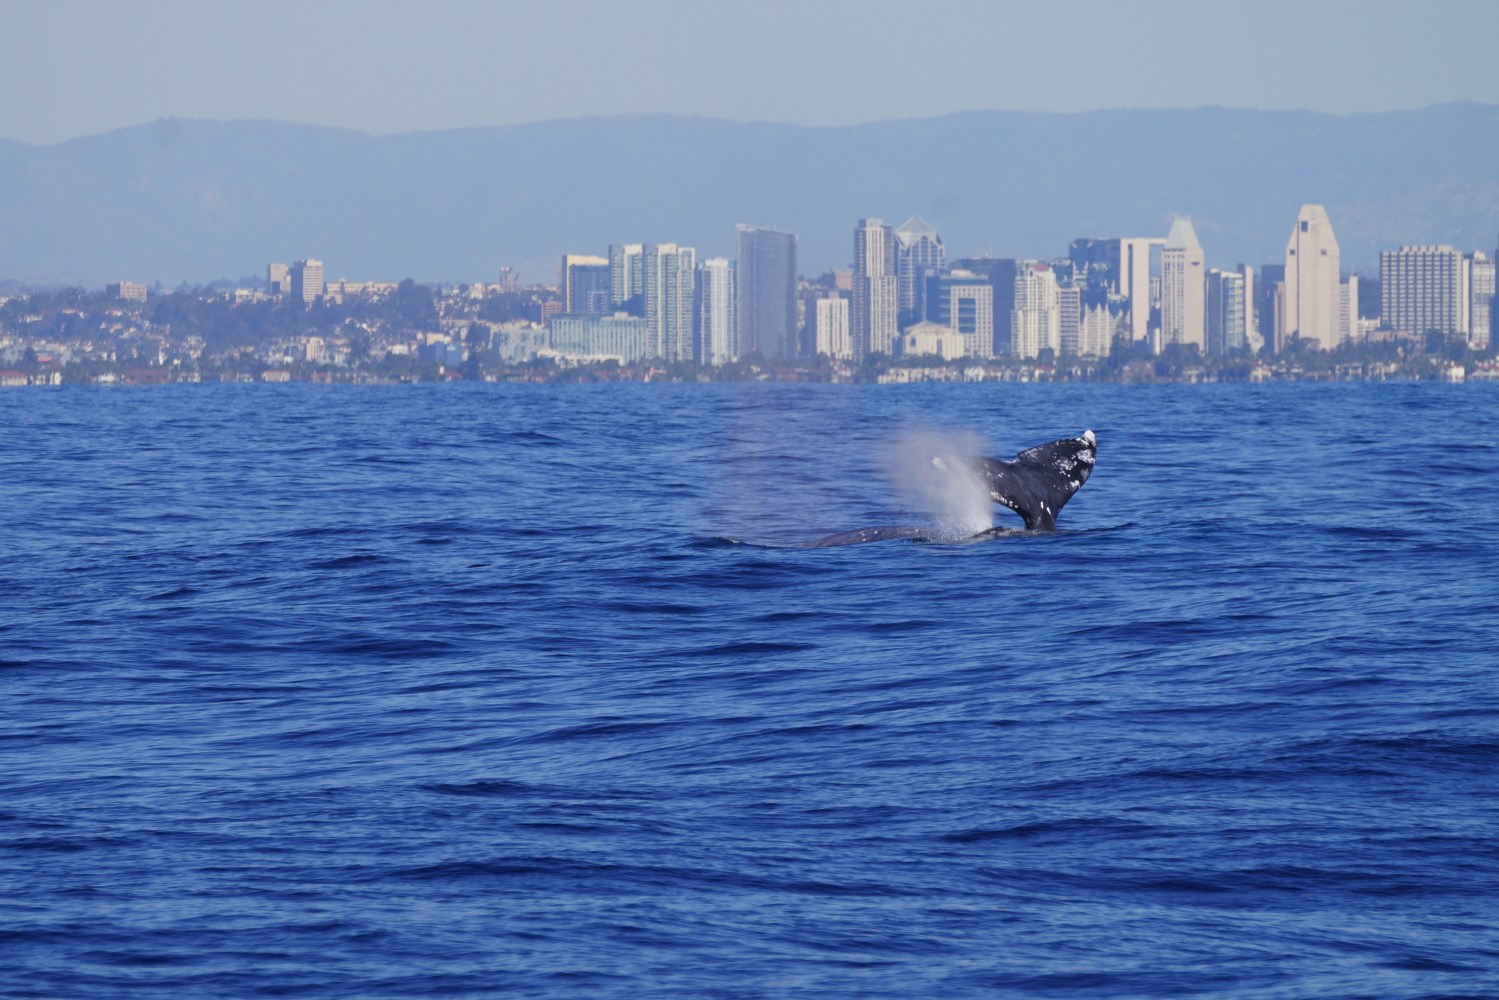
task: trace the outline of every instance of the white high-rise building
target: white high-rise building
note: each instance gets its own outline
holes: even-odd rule
[[[851,329],[856,356],[861,359],[871,354],[892,355],[898,331],[899,303],[897,277],[895,273],[895,243],[892,229],[876,217],[859,220],[855,232],[853,294],[851,313]]]
[[[1358,306],[1359,280],[1357,276],[1351,275],[1340,284],[1338,334],[1338,343],[1358,338]]]
[[[734,347],[735,327],[734,307],[735,303],[734,268],[727,258],[708,258],[700,267],[698,277],[698,334],[697,339],[699,360],[706,365],[723,365],[737,356]]]
[[[898,306],[901,323],[912,323],[924,318],[922,304],[926,276],[941,271],[945,265],[945,251],[938,231],[918,216],[913,216],[894,231],[896,273],[898,280]]]
[[[1106,304],[1084,308],[1079,325],[1077,352],[1078,356],[1084,358],[1102,358],[1109,355],[1117,323],[1123,318],[1123,313],[1119,319],[1110,310]]]
[[[1060,351],[1060,315],[1058,289],[1055,273],[1048,264],[1037,262],[1027,262],[1018,266],[1014,286],[1014,305],[1011,317],[1012,339],[1012,353],[1019,358],[1036,358],[1043,349],[1049,348],[1055,353]]]
[[[642,250],[644,311],[655,357],[677,362],[696,360],[693,341],[696,267],[694,248],[665,244],[645,244]]]
[[[1286,248],[1283,325],[1288,336],[1314,342],[1322,349],[1331,350],[1340,341],[1340,250],[1324,207],[1316,204],[1302,205]]]
[[[1496,263],[1480,250],[1468,256],[1470,299],[1468,339],[1470,347],[1476,350],[1483,350],[1489,347],[1492,335],[1496,288]]]
[[[1190,220],[1185,217],[1177,217],[1173,223],[1162,251],[1161,278],[1161,346],[1177,343],[1196,346],[1200,351],[1205,350],[1205,257]]]
[[[849,299],[836,295],[816,299],[814,303],[813,320],[815,353],[838,359],[852,359],[854,355],[849,326]]]
[[[1433,332],[1449,336],[1468,336],[1470,303],[1469,272],[1464,255],[1452,246],[1405,246],[1396,251],[1381,251],[1381,322],[1387,328],[1417,336]]]

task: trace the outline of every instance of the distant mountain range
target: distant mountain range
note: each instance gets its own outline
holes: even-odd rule
[[[1056,114],[980,112],[843,127],[808,127],[667,116],[639,116],[552,121],[526,125],[381,136],[285,123],[166,120],[44,147],[0,139],[0,280],[95,285],[124,278],[171,285],[262,273],[267,261],[321,257],[330,278],[494,280],[504,264],[533,279],[553,280],[561,252],[603,253],[611,242],[671,241],[697,246],[700,257],[733,254],[735,223],[771,225],[797,233],[802,273],[849,265],[855,220],[876,215],[895,225],[917,213],[939,228],[950,256],[1060,256],[1075,236],[1165,235],[1172,212],[1191,215],[1211,265],[1278,262],[1301,203],[1326,204],[1349,271],[1377,269],[1378,251],[1406,243],[1444,243],[1492,251],[1499,240],[1499,105],[1451,104],[1410,111],[1342,116],[1213,108]]]

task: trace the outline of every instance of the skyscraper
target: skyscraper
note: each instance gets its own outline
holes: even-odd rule
[[[898,281],[898,323],[903,326],[922,318],[924,311],[922,300],[926,275],[942,271],[945,263],[945,251],[938,231],[918,216],[913,216],[894,231],[895,243],[895,271]]]
[[[643,315],[643,304],[644,274],[642,256],[643,244],[616,244],[609,247],[610,285],[611,307],[631,312],[636,315]]]
[[[602,314],[611,311],[612,299],[610,285],[611,273],[609,260],[597,256],[577,254],[563,254],[561,266],[561,280],[563,300],[563,313],[568,314]]]
[[[1253,304],[1254,321],[1263,344],[1269,348],[1270,353],[1279,353],[1286,345],[1282,328],[1281,309],[1283,295],[1285,268],[1283,264],[1266,264],[1261,267],[1258,278],[1249,299]]]
[[[1474,251],[1468,258],[1470,277],[1470,298],[1469,345],[1476,350],[1483,350],[1489,347],[1492,338],[1496,284],[1496,262],[1481,251]]]
[[[1283,326],[1287,336],[1315,342],[1323,350],[1334,348],[1339,341],[1340,249],[1323,205],[1307,204],[1302,206],[1286,248]]]
[[[1041,262],[1024,262],[1018,265],[1014,286],[1014,303],[1011,323],[1012,353],[1019,358],[1036,358],[1042,350],[1050,348],[1055,354],[1060,351],[1060,317],[1058,289],[1055,274],[1050,266]]]
[[[1244,350],[1247,345],[1246,313],[1248,308],[1245,276],[1242,272],[1213,269],[1208,272],[1206,292],[1206,353],[1211,356],[1221,356]]]
[[[978,257],[959,260],[954,265],[954,273],[961,271],[977,275],[987,282],[991,290],[991,309],[993,320],[992,340],[987,352],[980,350],[977,357],[997,357],[1012,353],[1012,332],[1011,323],[1015,300],[1015,282],[1019,262],[1012,258]],[[929,300],[927,304],[927,318],[942,322],[934,312],[933,303]],[[929,290],[933,278],[928,278]]]
[[[792,358],[798,355],[796,235],[768,228],[740,224],[736,231],[737,254],[735,284],[737,357],[758,352],[766,358]]]
[[[1119,292],[1129,299],[1129,327],[1131,340],[1136,342],[1149,340],[1151,313],[1151,269],[1153,248],[1163,247],[1165,242],[1158,238],[1124,238],[1119,240],[1120,265],[1118,270]]]
[[[697,314],[698,321],[697,340],[699,361],[709,365],[722,365],[737,356],[735,348],[735,312],[734,267],[727,258],[711,258],[704,261],[699,270],[697,286],[698,307]]]
[[[1203,251],[1190,220],[1185,217],[1177,217],[1173,223],[1162,251],[1161,280],[1161,347],[1177,343],[1196,346],[1199,350],[1205,350],[1205,272]]]
[[[1449,336],[1467,336],[1469,313],[1471,305],[1464,255],[1452,246],[1406,246],[1396,251],[1381,251],[1381,321],[1386,328],[1419,336],[1434,332]]]
[[[695,268],[695,248],[666,244],[645,244],[642,249],[644,310],[654,355],[668,361],[679,362],[695,360],[694,340]]]
[[[851,322],[856,356],[861,359],[871,354],[892,354],[898,330],[898,290],[895,269],[895,249],[892,229],[876,217],[859,220],[855,233],[853,291]]]
[[[294,262],[289,269],[290,293],[292,297],[306,303],[312,303],[324,295],[324,270],[322,260],[305,259]]]

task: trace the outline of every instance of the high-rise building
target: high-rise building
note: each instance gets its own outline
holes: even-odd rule
[[[1179,216],[1174,221],[1162,250],[1161,277],[1161,347],[1171,344],[1186,344],[1205,351],[1205,257],[1189,218]]]
[[[1077,355],[1083,358],[1101,358],[1109,356],[1117,330],[1128,332],[1126,312],[1115,313],[1108,304],[1083,306],[1078,332]]]
[[[674,362],[695,361],[694,335],[694,321],[696,262],[694,248],[679,246],[673,243],[645,244],[642,249],[644,313],[655,357]]]
[[[954,263],[953,273],[962,272],[977,275],[988,284],[991,290],[991,308],[993,327],[990,345],[986,351],[981,349],[975,356],[982,357],[997,357],[1012,353],[1012,316],[1015,303],[1015,284],[1019,264],[1015,259],[979,257],[962,259]],[[930,296],[927,303],[927,318],[939,322],[949,322],[935,308]],[[932,293],[932,279],[928,278],[929,297]]]
[[[324,295],[324,270],[322,261],[313,259],[303,259],[292,264],[289,271],[291,297],[310,304]]]
[[[1206,292],[1206,353],[1211,356],[1222,356],[1244,350],[1247,345],[1247,325],[1246,321],[1247,303],[1244,273],[1213,268],[1208,272]]]
[[[611,271],[609,259],[596,256],[577,254],[566,254],[562,256],[561,271],[561,287],[563,299],[563,310],[565,314],[600,314],[612,312]]]
[[[1031,261],[1019,263],[1014,283],[1014,302],[1011,321],[1012,353],[1019,358],[1036,358],[1045,348],[1060,353],[1060,317],[1058,287],[1054,271],[1047,263]]]
[[[895,270],[898,281],[898,323],[903,326],[921,319],[925,312],[923,301],[926,276],[941,271],[945,264],[945,251],[938,231],[918,216],[913,216],[894,231],[895,243]]]
[[[962,336],[966,356],[976,358],[993,357],[994,291],[987,277],[968,270],[955,268],[949,271],[928,275],[925,282],[926,290],[922,297],[926,303],[926,320],[947,327]]]
[[[611,307],[625,310],[634,315],[643,315],[644,270],[643,265],[643,244],[616,244],[609,247],[610,285]]]
[[[1082,302],[1081,289],[1069,279],[1058,286],[1059,343],[1061,356],[1078,356],[1082,313]],[[1063,277],[1054,264],[1053,271],[1058,273],[1059,280]]]
[[[1336,347],[1339,340],[1340,250],[1324,206],[1307,203],[1301,208],[1286,248],[1283,326],[1288,337],[1311,341],[1324,350]]]
[[[1152,254],[1158,248],[1163,248],[1166,241],[1159,238],[1136,238],[1119,239],[1118,291],[1128,299],[1130,339],[1136,342],[1147,341],[1149,337],[1153,298],[1152,291]]]
[[[270,262],[267,268],[267,288],[268,294],[274,296],[290,294],[290,282],[288,266],[284,263]]]
[[[1470,300],[1469,345],[1476,350],[1486,350],[1492,342],[1495,309],[1496,279],[1496,262],[1481,251],[1476,251],[1468,257],[1469,270]]]
[[[765,358],[792,358],[799,354],[797,340],[797,241],[795,235],[764,227],[739,225],[736,231],[737,254],[735,284],[737,357],[758,352]]]
[[[734,266],[725,258],[708,258],[699,268],[697,287],[698,306],[697,313],[698,322],[697,337],[699,360],[707,365],[721,365],[738,356],[735,347],[735,309]]]
[[[1386,328],[1419,336],[1434,332],[1449,336],[1467,336],[1469,315],[1471,304],[1464,255],[1449,245],[1436,246],[1406,246],[1396,251],[1381,252],[1381,320]]]
[[[849,326],[849,300],[841,295],[829,295],[815,299],[813,306],[813,335],[814,353],[837,359],[852,359],[854,355]]]
[[[1351,275],[1339,285],[1339,304],[1338,343],[1355,339],[1359,336],[1358,325],[1358,310],[1359,280],[1357,276]]]
[[[1285,272],[1284,264],[1267,264],[1261,266],[1250,300],[1254,305],[1254,318],[1261,340],[1271,353],[1279,353],[1286,345],[1281,320],[1281,303]]]
[[[853,291],[851,314],[851,331],[857,357],[861,359],[872,354],[892,355],[898,330],[898,289],[895,271],[895,243],[892,229],[877,218],[860,219],[855,231]]]

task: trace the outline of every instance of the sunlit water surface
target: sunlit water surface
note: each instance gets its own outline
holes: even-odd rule
[[[220,387],[0,392],[0,994],[8,996],[949,996],[1038,995],[1419,996],[1499,994],[1499,386],[1164,386]],[[974,521],[899,479],[911,441],[970,442],[997,456],[1094,428],[1099,465],[1050,536],[806,549],[796,543],[860,525]]]

